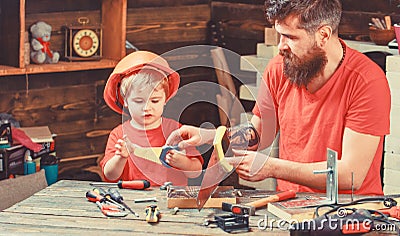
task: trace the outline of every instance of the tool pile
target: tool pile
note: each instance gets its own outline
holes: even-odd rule
[[[99,188],[95,188],[95,189],[87,191],[86,193],[86,197],[90,202],[94,202],[99,208],[104,215],[110,217],[123,217],[127,216],[128,213],[125,211],[125,207],[118,203],[114,200],[111,198],[111,194],[104,191],[103,189]]]
[[[370,26],[375,28],[377,29],[386,30],[384,29],[390,30],[392,26],[391,19],[391,17],[389,16],[385,16],[384,19],[375,18],[371,18],[372,23],[369,24]]]

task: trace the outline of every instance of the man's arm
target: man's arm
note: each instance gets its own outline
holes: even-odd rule
[[[322,170],[327,168],[327,161],[312,163],[302,163],[274,158],[269,158],[257,174],[249,172],[254,158],[261,158],[256,155],[263,155],[255,152],[247,152],[241,164],[237,167],[237,171],[241,178],[252,181],[258,181],[263,179],[272,177],[289,181],[302,185],[318,189],[326,189],[326,175],[313,174],[313,170]],[[348,190],[352,188],[351,177],[351,173],[354,172],[354,189],[356,190],[360,188],[368,172],[376,152],[381,137],[364,134],[345,128],[343,139],[342,158],[338,162],[339,190]]]
[[[275,126],[270,125],[268,128],[266,123],[263,127],[262,125],[262,121],[260,117],[255,115],[253,115],[251,121],[251,122],[253,126],[257,131],[260,137],[260,143],[258,147],[258,150],[262,150],[270,146],[273,142],[276,137],[277,132],[276,131]]]

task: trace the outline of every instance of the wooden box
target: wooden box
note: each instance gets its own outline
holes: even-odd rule
[[[200,187],[198,186],[185,186],[181,187],[179,186],[173,186],[168,189],[167,194],[167,207],[170,208],[178,207],[184,209],[197,208],[196,200]],[[211,196],[206,203],[203,208],[222,208],[222,202],[230,203],[235,204],[236,202],[236,197],[234,193],[234,186],[218,186],[217,188]]]

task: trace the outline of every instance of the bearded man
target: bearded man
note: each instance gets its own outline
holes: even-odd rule
[[[350,193],[352,189],[358,194],[383,195],[380,174],[384,137],[390,131],[390,90],[384,73],[379,66],[361,53],[350,48],[337,36],[342,11],[341,0],[265,0],[265,17],[273,24],[280,35],[279,49],[280,53],[270,61],[263,75],[263,82],[259,90],[251,121],[253,129],[258,133],[259,142],[254,151],[236,151],[236,155],[244,157],[236,169],[241,178],[251,181],[258,181],[268,178],[277,178],[277,191],[292,190],[299,192],[324,192],[326,187],[326,174],[314,174],[314,170],[327,170],[327,148],[338,152],[338,183],[339,193]],[[180,147],[210,142],[206,136],[207,132],[199,132],[198,128],[184,126],[168,139],[172,141],[175,134],[185,139],[179,143]],[[257,151],[269,146],[278,132],[280,133],[279,146],[279,158],[271,158]]]

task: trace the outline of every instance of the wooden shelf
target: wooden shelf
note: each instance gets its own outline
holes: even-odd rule
[[[47,64],[37,65],[31,64],[26,66],[26,68],[18,68],[0,65],[0,76],[14,75],[33,74],[45,73],[64,72],[74,71],[87,70],[101,69],[114,68],[119,61],[106,59],[103,59],[99,61],[73,62],[63,62],[61,61],[56,64]]]
[[[81,0],[70,0],[63,3],[64,5],[60,7],[56,4],[48,4],[53,1],[41,0],[0,0],[0,7],[3,11],[0,15],[0,32],[7,30],[8,34],[0,34],[0,43],[6,46],[0,57],[0,77],[2,76],[64,72],[101,69],[110,68],[114,68],[118,61],[126,55],[125,43],[126,39],[126,22],[127,0],[100,0],[93,3],[89,3],[81,4]],[[63,55],[65,50],[65,36],[62,32],[65,25],[74,25],[79,17],[87,17],[93,20],[92,25],[101,25],[102,29],[102,43],[101,41],[102,58],[108,58],[97,61],[79,61],[69,62],[61,61],[55,64],[43,64],[39,65],[33,64],[25,65],[25,58],[27,54],[25,49],[26,35],[32,22],[36,22],[43,19],[53,28],[51,40],[52,46],[52,50],[56,51]],[[71,8],[69,11],[63,11],[64,7]],[[52,17],[48,17],[49,13]]]

